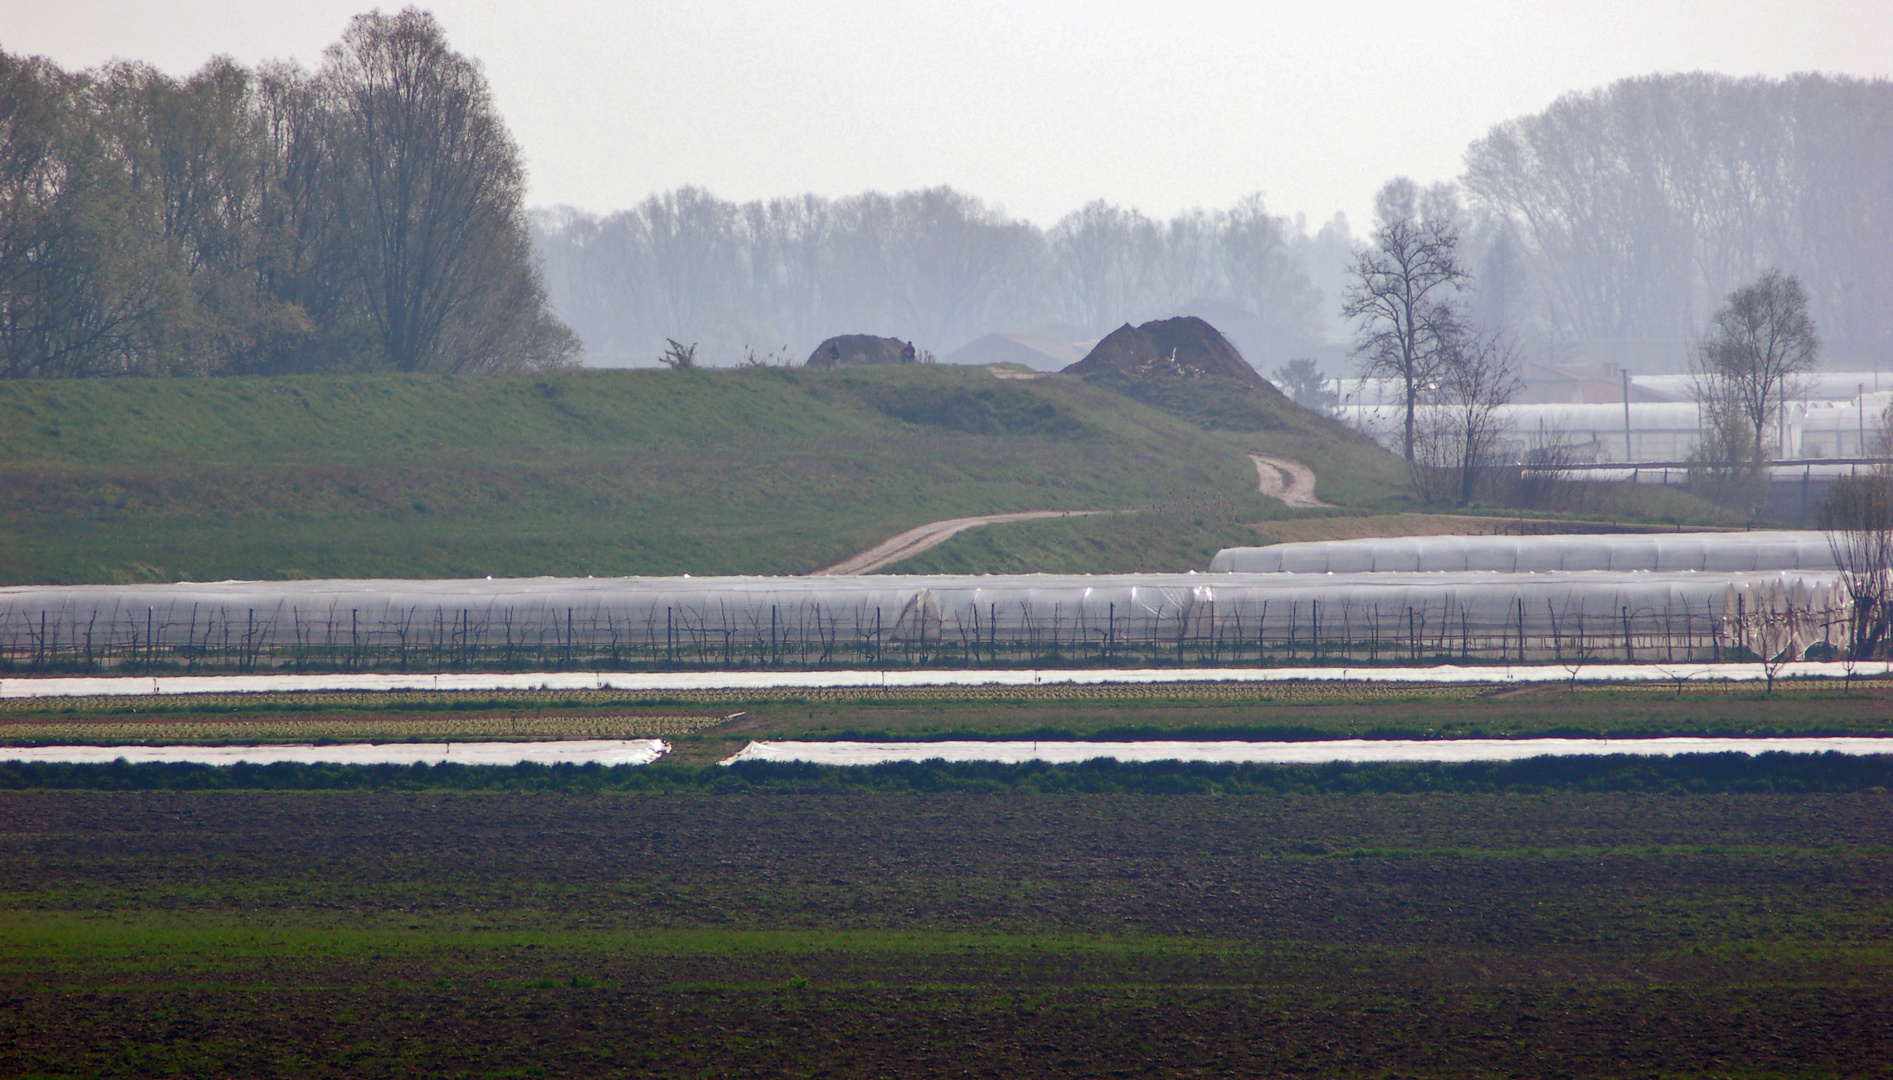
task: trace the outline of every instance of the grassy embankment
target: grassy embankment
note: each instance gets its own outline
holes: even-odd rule
[[[1298,516],[1255,494],[1251,450],[1315,463],[1322,497],[1354,514],[1405,509],[1400,463],[1368,440],[1262,391],[1188,385],[1139,402],[1116,388],[1069,379],[999,380],[982,370],[929,366],[845,371],[578,372],[537,378],[393,376],[11,382],[0,384],[0,584],[242,578],[810,572],[927,520],[1020,510],[1101,509],[1133,512],[977,529],[894,569],[910,571],[1111,571],[1200,569],[1217,548],[1266,538],[1266,521]],[[1697,503],[1669,515],[1709,520],[1715,511]]]
[[[1210,494],[1234,506],[1171,553],[1186,568],[1222,544],[1253,536],[1234,521],[1265,517],[1279,506],[1251,495],[1253,468],[1232,445],[1190,423],[1072,380],[1002,382],[979,370],[929,367],[864,371],[583,372],[527,378],[362,377],[202,380],[109,380],[0,384],[0,581],[16,583],[247,577],[810,572],[923,521],[981,513],[1050,509],[1148,509]]]
[[[1412,512],[1421,509],[1407,492],[1406,464],[1361,434],[1295,405],[1274,389],[1231,379],[1148,379],[1138,382],[1103,374],[1084,381],[1185,420],[1243,451],[1288,458],[1309,464],[1317,476],[1316,496],[1336,509],[1273,514],[1266,520],[1240,516],[1238,508],[1202,498],[1173,507],[1170,519],[1061,519],[1019,523],[965,533],[888,569],[892,572],[929,572],[1134,570],[1190,565],[1191,543],[1210,523],[1236,515],[1253,534],[1230,544],[1397,535],[1507,531],[1562,532],[1688,524],[1722,526],[1741,523],[1728,511],[1678,490],[1630,484],[1565,483],[1553,494],[1554,510],[1519,510],[1486,505],[1468,507],[1449,518]]]

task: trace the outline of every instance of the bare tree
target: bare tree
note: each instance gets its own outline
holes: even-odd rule
[[[1754,458],[1761,459],[1767,430],[1786,396],[1796,392],[1797,377],[1813,370],[1818,360],[1819,340],[1808,312],[1807,295],[1798,278],[1770,268],[1754,282],[1731,293],[1713,321],[1709,338],[1701,345],[1699,385],[1705,384],[1748,422],[1754,441]]]
[[[485,370],[557,366],[576,351],[576,341],[544,312],[543,293],[531,264],[523,206],[524,176],[517,148],[500,120],[479,65],[451,50],[432,15],[410,8],[390,17],[377,12],[356,17],[339,43],[328,50],[322,80],[336,122],[337,159],[347,167],[340,186],[355,273],[389,364],[399,370]],[[525,355],[494,357],[465,351],[504,333],[529,350]],[[496,317],[534,320],[525,330],[490,322]]]
[[[1851,604],[1851,629],[1848,656],[1850,662],[1873,657],[1885,647],[1893,630],[1893,467],[1879,464],[1866,473],[1838,478],[1817,509],[1817,526],[1826,533]],[[1893,448],[1893,407],[1879,417],[1875,450],[1884,458]]]
[[[0,376],[53,377],[154,373],[145,363],[169,313],[189,306],[186,280],[163,239],[163,216],[149,184],[137,183],[138,171],[150,169],[149,154],[134,154],[121,134],[136,124],[118,107],[120,81],[67,74],[45,61],[0,53]]]
[[[1404,414],[1403,451],[1408,462],[1415,462],[1416,426],[1420,404],[1450,356],[1461,330],[1452,295],[1468,276],[1457,260],[1458,235],[1451,218],[1422,217],[1417,209],[1418,189],[1411,181],[1401,177],[1385,185],[1377,196],[1378,221],[1369,244],[1357,246],[1341,314],[1357,325],[1355,355],[1361,360],[1363,376],[1388,378],[1402,385]]]
[[[1111,325],[1113,320],[1128,321],[1142,314],[1150,292],[1146,279],[1156,272],[1164,243],[1162,225],[1137,211],[1120,208],[1098,200],[1064,217],[1051,230],[1048,239],[1055,270],[1061,314],[1079,326],[1095,328]]]
[[[1456,503],[1463,507],[1473,501],[1481,479],[1497,461],[1498,439],[1504,428],[1497,411],[1512,400],[1521,386],[1517,353],[1510,343],[1494,335],[1461,334],[1452,347],[1443,366],[1440,387],[1443,464],[1457,480]]]
[[[1816,511],[1818,527],[1826,533],[1852,606],[1850,656],[1858,660],[1874,656],[1885,643],[1893,615],[1888,606],[1893,599],[1893,482],[1884,472],[1876,471],[1866,475],[1839,477]]]

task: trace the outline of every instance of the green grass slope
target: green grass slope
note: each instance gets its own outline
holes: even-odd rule
[[[1206,569],[1213,555],[1222,548],[1263,543],[1262,533],[1247,523],[1284,514],[1279,503],[1254,494],[1231,500],[1194,500],[1127,514],[1033,520],[963,531],[939,546],[884,568],[881,572],[898,574],[1179,572]]]
[[[1225,378],[1147,378],[1137,381],[1120,375],[1102,374],[1086,378],[1088,384],[1113,391],[1216,433],[1245,451],[1285,457],[1309,464],[1317,474],[1316,496],[1338,506],[1385,509],[1409,508],[1405,463],[1363,433],[1295,404],[1270,384]]]
[[[1231,433],[1075,379],[999,380],[982,370],[930,366],[842,371],[581,372],[520,378],[373,375],[337,378],[106,380],[0,383],[0,583],[23,583],[326,576],[809,572],[926,520],[1030,509],[1152,509],[1191,499],[1225,500],[1253,519],[1277,505],[1253,497],[1254,475],[1242,439],[1273,434],[1319,453],[1323,432]],[[1110,568],[1138,564],[1143,544],[1178,544],[1158,513],[1109,518]],[[1392,491],[1377,472],[1332,483],[1380,502]],[[1067,556],[1059,568],[1106,568]]]

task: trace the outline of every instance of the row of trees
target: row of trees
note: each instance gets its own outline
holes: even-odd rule
[[[1468,149],[1461,183],[1491,262],[1491,295],[1505,295],[1503,318],[1516,333],[1549,343],[1604,342],[1642,366],[1685,364],[1691,343],[1730,293],[1770,266],[1802,281],[1812,317],[1825,328],[1837,360],[1871,364],[1893,341],[1893,187],[1893,82],[1809,74],[1778,80],[1695,73],[1627,79],[1600,90],[1566,95],[1541,113],[1501,123]]]
[[[1388,183],[1378,194],[1375,227],[1365,243],[1356,246],[1341,314],[1356,326],[1355,353],[1363,377],[1386,379],[1402,389],[1402,448],[1421,494],[1430,501],[1471,502],[1481,476],[1500,463],[1500,410],[1520,389],[1521,350],[1508,331],[1481,317],[1493,309],[1461,255],[1466,219],[1451,185],[1422,190],[1404,177]],[[1713,498],[1748,509],[1766,492],[1765,434],[1818,361],[1821,347],[1807,291],[1798,278],[1771,267],[1727,296],[1701,339],[1691,366],[1706,433],[1693,459],[1692,482]]]
[[[1187,213],[1165,221],[1096,201],[1044,231],[972,196],[944,187],[891,195],[873,192],[833,200],[813,195],[737,204],[690,187],[651,197],[632,210],[600,217],[565,209],[535,215],[536,242],[557,307],[583,335],[592,356],[619,362],[652,360],[670,339],[699,342],[710,363],[731,363],[753,350],[800,355],[831,334],[860,331],[907,338],[941,355],[987,332],[1056,323],[1075,336],[1097,336],[1123,324],[1189,311],[1210,318],[1258,365],[1305,355],[1323,331],[1327,303],[1304,266],[1342,262],[1348,241],[1344,218],[1310,236],[1251,197],[1224,211]]]
[[[1766,492],[1766,434],[1823,348],[1815,323],[1830,328],[1831,348],[1843,362],[1879,364],[1893,341],[1893,148],[1893,83],[1813,75],[1774,80],[1696,74],[1628,79],[1601,90],[1565,96],[1541,114],[1502,123],[1468,149],[1462,181],[1421,190],[1401,179],[1381,191],[1374,231],[1353,253],[1342,315],[1354,323],[1361,373],[1393,379],[1406,390],[1402,446],[1423,496],[1465,503],[1497,457],[1497,410],[1514,393],[1521,350],[1555,361],[1583,357],[1647,368],[1685,368],[1693,372],[1705,424],[1691,485],[1720,502],[1750,510]],[[1557,446],[1528,449],[1554,457]]]
[[[325,370],[508,371],[563,365],[577,355],[577,340],[550,312],[532,262],[519,152],[498,116],[479,65],[450,49],[432,16],[411,10],[357,17],[315,73],[287,63],[251,70],[221,58],[181,81],[132,62],[71,74],[44,60],[0,53],[0,374],[10,377],[304,372]]]
[[[1422,215],[1454,230],[1463,316],[1551,360],[1604,359],[1650,369],[1684,369],[1703,328],[1728,294],[1770,266],[1796,277],[1842,362],[1867,363],[1893,343],[1893,187],[1893,83],[1807,74],[1780,81],[1697,74],[1646,77],[1563,98],[1542,113],[1505,122],[1468,148],[1462,180],[1414,194]],[[558,308],[601,359],[649,362],[669,338],[701,342],[710,363],[734,363],[749,347],[798,355],[832,332],[874,332],[909,338],[942,355],[984,332],[1053,323],[1093,336],[1122,323],[1190,311],[1218,324],[1264,371],[1291,358],[1325,355],[1320,343],[1338,313],[1351,237],[1341,218],[1312,232],[1267,213],[1259,199],[1162,221],[1100,201],[1043,230],[953,189],[733,203],[687,187],[602,218],[562,208],[535,216],[536,240]]]

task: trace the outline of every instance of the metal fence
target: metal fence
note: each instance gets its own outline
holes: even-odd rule
[[[1473,663],[1690,662],[1817,655],[1846,645],[1851,610],[1834,574],[1789,573],[1607,572],[1529,573],[1417,573],[672,579],[320,582],[0,589],[0,671],[235,672],[292,671],[1104,666]]]

